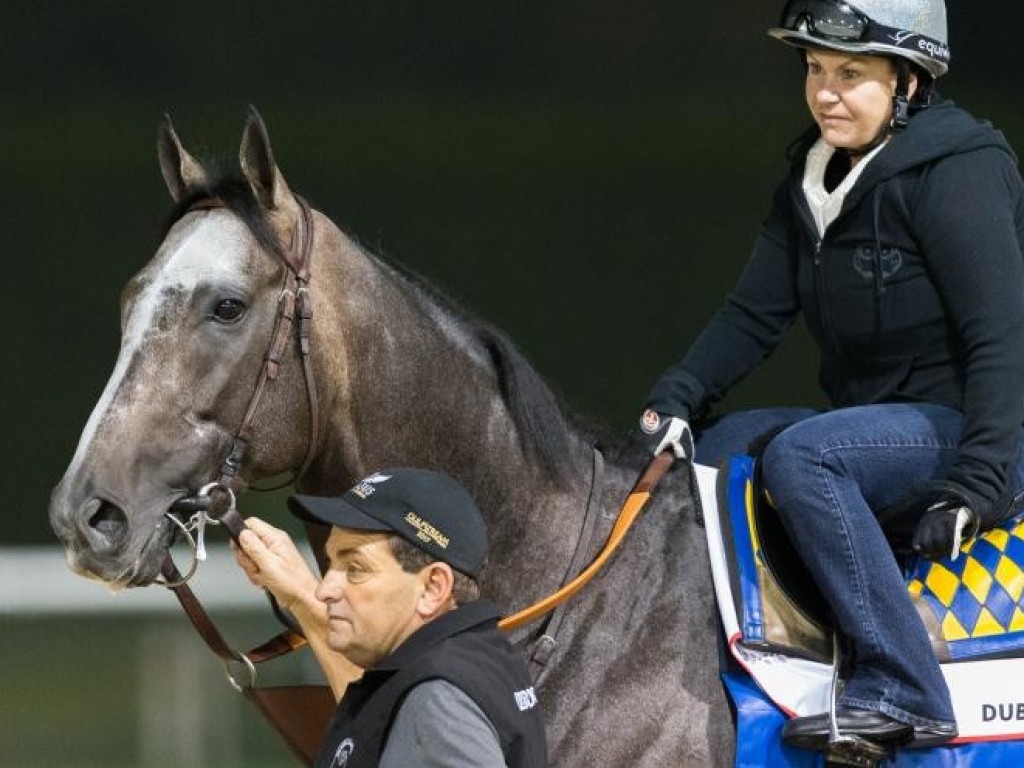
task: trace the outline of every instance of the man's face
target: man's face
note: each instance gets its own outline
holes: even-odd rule
[[[336,527],[332,530],[325,547],[329,560],[329,568],[316,592],[316,597],[327,606],[327,643],[330,648],[341,653],[362,668],[372,667],[386,657],[404,640],[424,623],[417,609],[425,589],[420,574],[405,573],[389,548],[386,534],[355,531]]]

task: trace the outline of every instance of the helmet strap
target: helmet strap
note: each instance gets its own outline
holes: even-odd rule
[[[896,132],[904,130],[909,123],[910,115],[910,101],[909,97],[910,75],[910,65],[903,60],[896,63],[896,73],[897,79],[895,92],[893,98],[893,107],[892,116],[889,127],[891,131]]]
[[[900,60],[896,65],[896,86],[892,102],[893,102],[892,114],[889,122],[883,126],[871,142],[863,147],[848,151],[852,156],[859,157],[868,154],[887,140],[890,136],[903,130],[908,126],[911,114],[911,108],[909,95],[911,70],[909,63]]]

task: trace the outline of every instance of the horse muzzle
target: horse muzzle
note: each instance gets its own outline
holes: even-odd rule
[[[163,503],[156,514],[130,514],[126,505],[98,496],[89,496],[77,502],[59,486],[54,492],[49,511],[51,526],[65,548],[69,567],[77,574],[104,582],[114,588],[147,585],[155,580],[175,534],[174,527],[167,524],[163,511],[170,507],[170,502]],[[156,522],[146,524],[151,518]]]

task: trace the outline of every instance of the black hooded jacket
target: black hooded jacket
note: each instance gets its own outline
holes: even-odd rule
[[[1015,157],[1001,133],[944,99],[918,114],[868,164],[847,195],[839,214],[820,239],[801,188],[806,156],[818,133],[810,131],[798,149],[790,174],[774,195],[773,205],[738,284],[681,362],[666,371],[655,385],[647,407],[686,419],[724,394],[774,350],[800,312],[821,352],[819,381],[834,407],[900,402],[927,402],[955,408],[966,416],[958,456],[944,485],[965,496],[986,525],[1004,514],[1007,469],[1015,451],[1024,413],[1024,190]]]

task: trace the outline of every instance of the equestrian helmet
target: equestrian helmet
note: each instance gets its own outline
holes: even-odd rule
[[[947,72],[950,58],[944,0],[856,0],[856,6],[841,0],[787,0],[778,26],[767,30],[771,36],[797,48],[816,47],[862,54],[892,56],[904,59],[919,67],[936,79]]]

